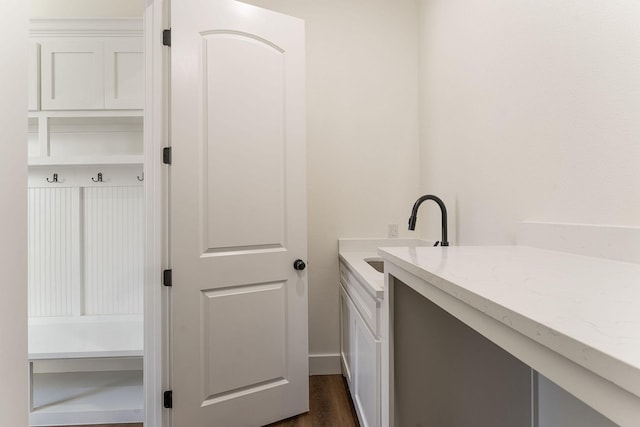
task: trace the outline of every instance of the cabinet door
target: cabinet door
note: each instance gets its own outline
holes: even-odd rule
[[[40,44],[36,42],[29,42],[28,87],[28,111],[35,111],[39,110],[40,106]]]
[[[380,355],[381,357],[380,341],[376,340],[362,318],[357,313],[354,317],[354,333],[351,338],[355,343],[355,355],[353,379],[353,387],[355,391],[354,403],[357,407],[361,423],[363,427],[378,427],[380,415]]]
[[[46,40],[42,42],[41,68],[42,90],[41,96],[42,110],[61,110],[100,109],[104,108],[103,93],[103,55],[102,40]]]
[[[349,299],[342,287],[343,286],[339,286],[340,290],[340,316],[341,338],[341,343],[340,354],[344,372],[342,372],[351,386],[352,374],[352,364],[354,343],[352,338],[353,320],[353,314],[350,308]]]
[[[142,109],[144,104],[144,70],[143,41],[141,37],[132,37],[130,38],[122,38],[106,39],[104,43],[105,63],[105,72],[104,101],[106,109]]]

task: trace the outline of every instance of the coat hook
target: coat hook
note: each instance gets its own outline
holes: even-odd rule
[[[144,171],[143,171],[141,176],[137,176],[138,181],[142,181],[140,182],[144,181]]]
[[[91,178],[93,182],[103,182],[103,175],[101,172],[97,174],[97,179],[96,179],[93,177]]]
[[[46,178],[47,182],[52,183],[57,183],[58,181],[58,175],[57,173],[53,173],[52,180],[51,180],[48,178]]]

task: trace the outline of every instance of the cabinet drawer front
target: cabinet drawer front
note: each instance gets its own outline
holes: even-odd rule
[[[377,299],[367,292],[364,285],[358,280],[352,272],[342,261],[340,264],[340,279],[347,293],[351,298],[358,311],[376,339],[380,336],[380,303]]]

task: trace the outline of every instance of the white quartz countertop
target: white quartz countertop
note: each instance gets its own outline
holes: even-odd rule
[[[339,257],[351,270],[365,287],[370,294],[377,298],[382,298],[384,294],[384,274],[377,271],[365,261],[369,260],[383,260],[378,253],[378,247],[401,247],[432,246],[433,242],[417,239],[408,239],[362,238],[350,239],[344,238],[339,240]]]
[[[489,316],[640,397],[640,265],[522,246],[497,246],[453,247],[382,248],[377,251],[383,259],[414,275]]]
[[[374,249],[369,251],[355,252],[340,252],[339,256],[351,269],[360,281],[362,283],[366,286],[368,292],[377,298],[382,298],[384,294],[384,274],[377,271],[366,262],[366,260],[380,260],[381,258]]]

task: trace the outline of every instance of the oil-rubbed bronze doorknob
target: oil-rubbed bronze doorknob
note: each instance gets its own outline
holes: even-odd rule
[[[301,271],[305,269],[306,267],[306,266],[305,262],[300,259],[296,259],[293,264],[293,268],[298,271]]]

